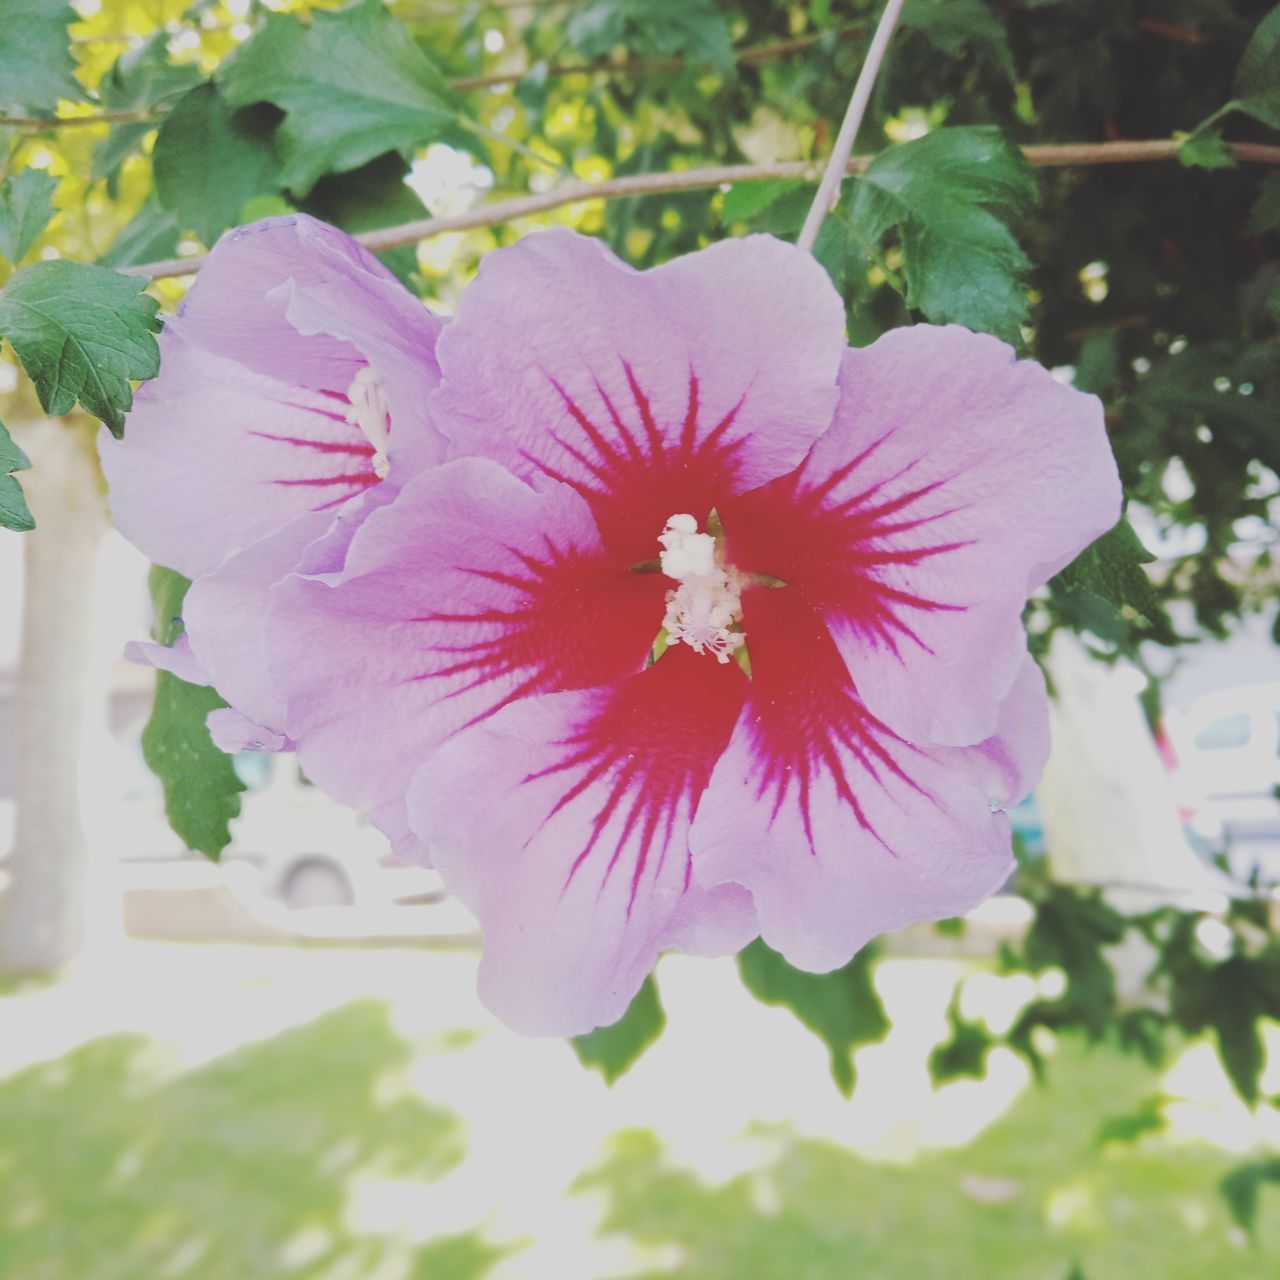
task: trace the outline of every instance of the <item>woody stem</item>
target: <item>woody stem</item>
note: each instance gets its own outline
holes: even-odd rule
[[[797,246],[806,251],[812,251],[822,224],[828,212],[838,204],[840,185],[874,86],[879,69],[903,7],[904,0],[887,0],[858,77],[843,121],[814,199],[797,240]]]

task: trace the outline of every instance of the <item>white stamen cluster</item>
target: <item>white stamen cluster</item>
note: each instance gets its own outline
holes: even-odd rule
[[[385,391],[379,379],[370,366],[365,366],[355,375],[347,394],[351,405],[347,420],[361,430],[375,450],[373,465],[375,473],[380,479],[385,478],[389,470],[388,454],[390,418]]]
[[[742,620],[741,578],[737,571],[724,563],[715,536],[698,532],[696,519],[687,513],[670,516],[658,540],[663,548],[660,558],[661,571],[681,584],[666,595],[667,610],[663,622],[669,644],[684,643],[698,653],[711,652],[724,665],[745,641],[744,633],[731,627]]]

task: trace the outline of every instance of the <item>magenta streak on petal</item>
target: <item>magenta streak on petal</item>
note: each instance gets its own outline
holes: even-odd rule
[[[411,679],[460,681],[440,696],[445,700],[461,697],[492,684],[492,696],[454,732],[476,725],[518,699],[533,694],[605,684],[642,669],[652,639],[654,617],[660,617],[663,585],[649,577],[613,567],[599,552],[560,546],[543,534],[540,555],[535,556],[513,546],[501,546],[497,552],[509,558],[509,567],[458,566],[455,571],[464,579],[462,608],[415,616],[408,621],[424,626],[423,650],[432,664]]]
[[[607,548],[621,561],[629,564],[649,556],[653,540],[674,511],[689,511],[704,516],[725,494],[733,492],[739,467],[737,458],[747,441],[726,439],[742,406],[741,401],[699,437],[699,381],[695,371],[689,371],[686,409],[680,421],[661,424],[631,365],[624,360],[622,366],[638,423],[629,424],[597,379],[595,385],[609,425],[596,421],[552,375],[545,375],[564,405],[568,421],[547,433],[563,458],[552,459],[524,451],[521,456],[549,476],[575,488],[590,503]]]
[[[321,452],[338,453],[372,458],[376,451],[372,445],[367,443],[351,443],[308,439],[303,437],[286,436],[251,430],[250,435],[256,438],[307,448]]]
[[[744,722],[753,738],[754,764],[748,781],[755,782],[757,800],[772,795],[771,825],[777,819],[794,788],[811,854],[817,855],[811,815],[812,789],[823,775],[829,776],[839,800],[851,811],[856,822],[892,856],[897,856],[870,820],[858,794],[860,786],[871,785],[886,791],[895,782],[930,800],[934,799],[909,772],[909,760],[922,754],[869,711],[862,702],[825,623],[798,598],[788,602],[784,592],[754,588],[746,601],[745,620],[752,656],[753,678]]]
[[[377,474],[370,472],[364,472],[322,477],[275,479],[272,483],[283,486],[327,486],[339,484],[363,488],[378,482]]]
[[[847,627],[885,648],[901,661],[900,637],[928,653],[934,652],[903,615],[910,612],[964,612],[968,605],[936,599],[891,584],[880,571],[895,566],[910,566],[972,545],[965,539],[950,539],[917,546],[903,538],[964,510],[958,505],[913,516],[913,510],[945,486],[945,480],[924,484],[877,503],[872,500],[888,486],[901,480],[919,464],[914,461],[844,499],[835,496],[890,437],[890,431],[819,482],[806,483],[806,465],[730,505],[721,513],[731,537],[730,555],[741,568],[766,573],[788,583],[834,625]]]
[[[578,800],[593,808],[588,835],[568,871],[563,888],[567,889],[604,837],[612,819],[621,818],[621,829],[608,835],[612,851],[600,875],[602,891],[625,854],[632,858],[628,915],[647,869],[656,851],[656,873],[661,872],[679,824],[687,825],[717,760],[727,744],[742,704],[746,681],[738,667],[709,663],[684,648],[674,648],[651,668],[601,691],[591,699],[590,708],[568,737],[554,744],[567,752],[562,760],[523,779],[526,785],[566,774],[566,789],[551,806],[539,832]],[[690,854],[685,840],[682,849],[686,886],[690,877]]]

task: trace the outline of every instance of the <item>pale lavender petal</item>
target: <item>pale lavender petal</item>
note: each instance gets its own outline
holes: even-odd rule
[[[196,580],[188,590],[183,611],[186,635],[192,650],[211,683],[229,704],[259,726],[282,726],[285,714],[284,703],[268,675],[263,629],[271,588],[295,570],[312,544],[331,529],[332,517],[326,513],[307,513],[226,559],[214,572]]]
[[[996,740],[970,748],[942,748],[905,740],[873,714],[850,683],[836,645],[817,620],[782,606],[783,591],[769,591],[750,613],[753,677],[747,705],[698,809],[691,835],[694,875],[700,884],[739,883],[753,895],[764,940],[800,968],[823,971],[840,966],[875,935],[918,921],[960,914],[1000,888],[1013,869],[1009,821],[1004,814],[1043,763],[1045,742],[1039,678],[1027,669],[998,717]],[[778,662],[790,650],[791,664]]]
[[[650,669],[608,688],[527,698],[455,738],[423,765],[413,782],[409,807],[415,830],[433,845],[437,867],[448,886],[479,919],[485,938],[478,988],[482,999],[504,1022],[527,1034],[578,1035],[620,1018],[662,950],[678,946],[707,955],[737,951],[758,932],[750,897],[737,885],[701,887],[692,881],[687,831],[698,797],[733,727],[746,681],[737,667],[705,663],[686,649],[673,649]]]
[[[207,718],[207,726],[214,744],[229,755],[245,751],[281,752],[292,750],[294,745],[285,735],[256,723],[231,707],[211,711]]]
[[[206,686],[211,683],[208,675],[193,653],[188,636],[184,633],[170,646],[152,642],[131,641],[125,645],[124,656],[128,661],[166,671],[191,684]]]
[[[426,317],[423,322],[433,338],[440,321],[426,313],[383,265],[347,234],[302,213],[266,219],[229,231],[218,242],[179,309],[174,325],[194,344],[275,380],[319,391],[344,392],[369,358],[349,331],[304,336],[284,317],[296,290],[347,285],[355,304],[351,324],[358,324],[360,316],[372,312],[375,319],[401,315],[405,304],[412,304]]]
[[[527,693],[599,683],[641,669],[660,623],[664,588],[657,575],[635,575],[602,559],[596,527],[585,503],[567,487],[553,484],[540,493],[487,459],[462,459],[423,474],[364,522],[352,540],[341,575],[290,578],[275,589],[266,627],[272,681],[286,699],[286,725],[307,775],[331,795],[402,831],[407,782],[431,750],[458,728]]]
[[[223,237],[160,340],[161,374],[138,391],[122,443],[101,434],[100,449],[117,526],[154,560],[195,578],[307,510],[335,512],[387,475],[384,453],[396,486],[442,455],[444,443],[424,411],[425,400],[440,378],[434,347],[444,321],[432,315],[348,236],[302,215],[255,224]]]
[[[514,246],[487,255],[439,343],[444,382],[432,405],[459,452],[491,456],[523,476],[544,472],[574,486],[592,502],[607,545],[625,544],[652,555],[651,545],[670,514],[690,511],[701,519],[724,496],[761,483],[793,467],[830,421],[844,339],[843,307],[825,274],[807,254],[768,236],[726,241],[641,273],[626,266],[597,241],[559,230],[531,234]]]
[[[275,382],[170,334],[162,340],[162,374],[138,390],[123,442],[103,434],[99,447],[117,528],[150,558],[193,578],[212,571],[226,558],[308,511],[330,511],[378,482],[373,463],[374,450],[360,430],[346,419],[344,407],[320,393]]]
[[[1098,400],[1062,386],[1038,364],[1016,361],[1011,347],[957,327],[919,326],[891,331],[868,348],[848,352],[841,375],[842,396],[832,425],[798,472],[721,508],[731,556],[737,567],[774,576],[818,611],[831,628],[867,707],[907,738],[960,745],[980,742],[994,733],[996,709],[1015,681],[1026,648],[1020,618],[1027,596],[1119,519],[1121,491]]]

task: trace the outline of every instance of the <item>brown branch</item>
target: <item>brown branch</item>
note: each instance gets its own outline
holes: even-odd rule
[[[0,116],[0,126],[25,129],[37,132],[55,128],[128,123],[160,123],[168,112],[136,109],[44,118],[25,116]],[[657,71],[679,70],[688,64],[683,57],[619,60],[602,59],[588,63],[550,64],[546,75],[558,77],[605,75],[616,76],[639,75]],[[735,60],[740,66],[756,66],[779,60],[812,48],[824,38],[823,33],[741,47],[734,52]],[[521,70],[455,78],[450,81],[451,88],[460,92],[516,84],[530,73],[530,67]],[[848,39],[861,31],[861,25],[855,25],[829,33],[836,40]]]
[[[600,59],[589,63],[569,64],[551,64],[547,69],[547,75],[559,77],[603,74],[619,76],[642,74],[655,71],[680,70],[688,64],[686,58],[676,56],[660,58],[621,60]],[[809,49],[818,44],[826,32],[742,47],[735,51],[735,60],[739,65],[754,66],[778,60]],[[463,91],[518,83],[530,73],[530,67],[519,71],[457,78],[450,82],[455,90]],[[828,33],[837,40],[847,39],[861,32],[863,26],[859,24]]]
[[[354,239],[376,252],[409,245],[446,233],[505,223],[574,203],[714,188],[730,183],[771,179],[795,179],[817,182],[824,166],[819,162],[788,161],[763,164],[714,166],[662,173],[631,175],[597,182],[575,181],[546,192],[486,204],[458,215],[423,219],[357,235]],[[1040,168],[1175,160],[1181,144],[1173,139],[1093,143],[1059,144],[1023,147],[1027,162]],[[195,274],[208,256],[203,255],[120,268],[121,273],[157,279]],[[1245,143],[1227,143],[1228,148],[1239,161],[1280,166],[1280,146]],[[875,156],[852,156],[846,170],[851,175],[864,172]]]
[[[0,116],[0,126],[31,130],[37,132],[57,128],[130,123],[158,123],[166,113],[157,114],[147,109],[129,109],[101,111],[79,115],[51,117]]]

